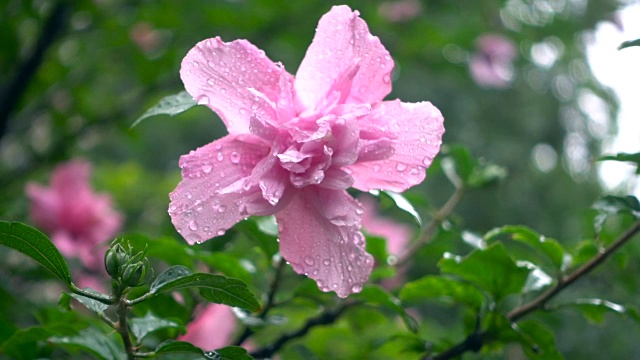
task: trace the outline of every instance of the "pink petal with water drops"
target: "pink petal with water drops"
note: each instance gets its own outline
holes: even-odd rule
[[[391,90],[390,75],[394,66],[394,62],[378,38],[371,34],[365,21],[360,18],[358,11],[353,11],[347,6],[335,6],[320,19],[315,36],[296,74],[295,87],[298,103],[305,109],[312,109],[322,103],[324,99],[332,96],[332,92],[339,92],[339,98],[344,99],[339,103],[372,103],[382,100]]]
[[[423,181],[425,177],[425,171],[439,151],[444,131],[443,118],[439,110],[429,102],[413,103],[404,103],[397,100],[384,102],[375,107],[372,113],[365,121],[374,124],[387,124],[396,137],[392,142],[394,150],[392,155],[387,159],[375,161],[358,162],[348,167],[355,181],[353,187],[363,191],[368,191],[374,189],[383,189],[401,192]]]
[[[226,43],[217,37],[202,41],[192,48],[182,61],[180,74],[187,91],[198,103],[209,107],[221,117],[230,134],[249,133],[250,117],[255,116],[276,121],[278,114],[278,101],[282,102],[281,87],[293,82],[293,77],[284,70],[281,65],[276,64],[266,57],[264,52],[245,40],[238,40]]]
[[[244,137],[229,135],[181,157],[180,162],[183,180],[170,195],[171,203],[169,209],[169,213],[176,228],[190,244],[209,239],[222,234],[234,224],[250,215],[254,215],[254,202],[263,203],[263,210],[271,207],[262,197],[258,186],[249,181],[252,170],[260,160],[269,154],[269,147],[256,137],[250,136]]]
[[[305,274],[316,281],[322,292],[335,291],[339,297],[345,297],[354,292],[359,292],[368,278],[373,266],[373,259],[365,250],[365,240],[360,230],[359,216],[362,212],[360,205],[344,191],[322,190],[307,188],[297,193],[285,208],[276,214],[279,229],[280,253],[292,266],[296,272]]]

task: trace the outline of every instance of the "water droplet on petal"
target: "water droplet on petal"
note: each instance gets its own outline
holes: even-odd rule
[[[197,231],[198,229],[198,225],[193,221],[192,220],[189,224],[189,229],[193,231]]]
[[[332,286],[333,289],[337,289],[338,288],[338,284],[337,283],[333,283]]]
[[[383,78],[383,82],[387,84],[391,83],[390,82],[390,77],[389,75],[385,75]]]
[[[352,265],[348,265],[347,267],[347,271],[353,271],[353,266]]]
[[[379,172],[381,168],[379,164],[378,166],[377,164],[373,166],[373,171],[375,172]]]
[[[205,173],[210,173],[212,169],[212,166],[208,165],[204,165],[202,168],[202,171]]]
[[[208,226],[204,226],[203,229],[206,233],[209,233],[210,231],[210,227]]]
[[[199,66],[199,63],[197,61],[193,61],[193,63],[192,64],[197,67]]]
[[[212,86],[215,85],[215,80],[213,78],[209,78],[207,81],[208,84]]]
[[[189,243],[200,243],[203,241],[199,234],[195,233],[190,233],[186,235],[185,238]]]
[[[192,195],[190,192],[186,192],[186,194],[185,194],[187,198],[188,199],[192,199],[193,196]]]
[[[407,165],[403,163],[398,163],[396,166],[396,170],[400,172],[403,172],[405,169],[406,171]]]
[[[230,156],[230,159],[232,163],[237,164],[239,163],[241,156],[236,152],[232,152]]]
[[[225,230],[224,229],[220,229],[217,231],[217,235],[220,236],[224,235],[225,234]]]
[[[226,210],[226,206],[224,205],[220,205],[217,210],[220,213],[224,213]]]
[[[313,275],[318,275],[319,274],[319,270],[318,269],[314,269],[312,272]]]
[[[200,97],[197,102],[199,106],[200,105],[208,105],[209,103],[209,98],[206,96],[204,95]]]
[[[326,266],[329,266],[331,264],[331,260],[329,259],[325,259],[321,262]]]
[[[430,162],[431,159],[429,157],[425,157],[422,162],[424,162],[422,163],[426,166],[429,166]]]
[[[351,292],[357,293],[361,291],[362,289],[362,285],[358,284],[354,285],[353,285],[351,289],[353,291]]]
[[[218,161],[222,161],[224,158],[223,154],[220,151],[217,155],[217,159]]]
[[[315,260],[310,256],[306,256],[304,259],[305,264],[311,266],[315,265]]]

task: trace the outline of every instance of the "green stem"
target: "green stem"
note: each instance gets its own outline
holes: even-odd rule
[[[74,293],[85,297],[90,298],[106,305],[112,305],[116,303],[115,299],[109,296],[102,294],[91,293],[79,288],[75,284],[71,283],[69,285],[69,289]]]

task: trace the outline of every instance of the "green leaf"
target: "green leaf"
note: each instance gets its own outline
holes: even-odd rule
[[[219,271],[228,277],[237,278],[247,283],[251,282],[251,275],[247,269],[242,265],[237,257],[229,254],[220,252],[210,253],[202,251],[197,253],[197,258],[207,264],[211,269]]]
[[[13,358],[21,360],[24,359],[32,359],[37,358],[37,354],[38,348],[37,343],[46,339],[53,335],[51,332],[43,327],[36,326],[18,330],[0,345],[0,354],[4,354]]]
[[[445,156],[441,164],[445,174],[456,187],[482,188],[493,184],[507,176],[507,172],[505,168],[492,163],[486,162],[485,160],[473,158],[468,149],[462,146],[455,145],[443,147],[442,151]]]
[[[563,268],[566,250],[555,240],[546,238],[542,235],[525,226],[503,226],[492,230],[485,234],[484,239],[486,243],[494,242],[501,236],[506,235],[511,239],[525,244],[547,257],[558,271]]]
[[[517,261],[517,265],[529,269],[530,271],[528,275],[524,286],[522,290],[522,293],[537,291],[553,283],[553,278],[546,273],[538,266],[530,262],[526,261]]]
[[[241,222],[234,227],[250,240],[258,244],[269,260],[278,252],[278,246],[277,237],[271,233],[273,233],[272,228],[264,228],[264,223],[261,228],[256,221],[250,220]]]
[[[133,334],[138,341],[140,341],[145,338],[149,334],[159,330],[169,328],[178,329],[182,332],[184,332],[184,327],[178,323],[155,316],[150,310],[144,317],[140,318],[133,318],[129,320],[129,326]]]
[[[97,329],[92,327],[90,327],[80,331],[77,335],[71,336],[57,336],[49,338],[49,341],[71,351],[74,351],[80,349],[87,351],[97,357],[104,360],[114,360],[125,359],[125,355],[119,341],[114,338],[115,335],[108,336]]]
[[[252,360],[253,358],[248,354],[246,349],[238,346],[230,346],[225,348],[217,349],[212,352],[213,358],[217,360]]]
[[[594,218],[594,228],[596,233],[600,233],[605,222],[608,217],[614,215],[621,213],[628,213],[632,215],[636,218],[640,218],[640,203],[636,197],[630,195],[622,197],[608,195],[600,199],[594,203],[593,208],[600,213]]]
[[[490,246],[486,249],[476,249],[467,256],[463,258],[454,257],[447,253],[443,259],[438,264],[442,272],[455,275],[472,282],[487,290],[494,298],[497,302],[512,293],[519,293],[523,288],[529,273],[528,269],[517,266],[513,260],[507,253],[502,244],[497,243]]]
[[[102,315],[109,307],[109,306],[93,299],[80,295],[72,293],[63,292],[59,301],[59,304],[65,308],[69,308],[70,304],[70,299],[72,298],[76,300],[89,309],[99,315]],[[85,291],[89,291],[86,288]]]
[[[48,237],[36,229],[19,222],[12,222],[0,221],[0,244],[10,247],[32,258],[66,283],[71,285],[71,277],[66,262],[58,250]]]
[[[417,303],[435,299],[441,300],[450,303],[460,303],[469,307],[475,310],[479,310],[482,306],[484,299],[483,295],[477,287],[469,283],[462,282],[457,279],[449,277],[432,275],[429,275],[417,280],[405,284],[400,293],[400,299],[404,302],[413,303]]]
[[[181,341],[170,340],[166,340],[157,346],[155,350],[155,355],[168,354],[185,353],[196,354],[204,356],[203,351],[199,348],[187,342]]]
[[[260,310],[260,306],[254,294],[250,291],[245,283],[238,279],[228,278],[224,276],[204,273],[195,273],[189,275],[167,279],[158,284],[155,281],[152,285],[151,293],[158,293],[168,291],[173,291],[192,287],[199,288],[202,296],[212,302],[236,307],[240,307],[252,311]]]
[[[184,277],[191,274],[191,270],[184,266],[179,265],[175,265],[170,267],[164,271],[151,283],[150,288],[150,292],[154,293],[158,292],[158,289],[170,282],[176,279]]]
[[[635,39],[637,40],[632,40],[626,41],[620,44],[618,48],[618,50],[619,50],[630,47],[636,46],[640,46],[640,39]]]
[[[181,91],[180,93],[164,97],[154,106],[149,109],[132,124],[131,128],[135,127],[143,120],[149,117],[163,114],[173,116],[177,115],[197,105],[197,102],[185,91]]]
[[[518,341],[529,359],[562,360],[563,358],[562,354],[557,351],[554,334],[535,321],[528,320],[515,324],[511,325],[519,337]]]
[[[608,313],[612,313],[620,315],[628,315],[640,324],[639,320],[636,316],[638,312],[634,309],[630,308],[602,299],[576,299],[571,302],[560,305],[557,307],[568,307],[579,310],[587,320],[593,323],[602,323],[604,316]]]
[[[422,225],[422,221],[421,217],[417,211],[411,203],[401,194],[392,191],[382,190],[374,190],[369,192],[376,196],[383,194],[390,198],[398,208],[402,210],[411,215],[415,222],[420,226]]]
[[[386,308],[393,311],[402,318],[408,329],[415,333],[418,331],[418,325],[415,319],[408,315],[402,306],[400,300],[398,299],[381,287],[377,285],[366,285],[360,293],[350,295],[353,299],[365,301],[368,304],[375,304]]]

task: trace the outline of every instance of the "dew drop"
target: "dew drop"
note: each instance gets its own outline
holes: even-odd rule
[[[312,272],[313,275],[318,275],[319,273],[318,269],[314,269]]]
[[[220,205],[217,210],[220,213],[224,213],[226,210],[226,206],[224,205]]]
[[[203,229],[206,233],[209,233],[211,229],[210,228],[209,226],[204,226]]]
[[[305,264],[311,266],[315,265],[315,260],[310,256],[306,256],[304,259]]]
[[[215,85],[215,80],[212,79],[214,78],[209,78],[207,81],[208,84],[212,86]]]
[[[199,234],[195,233],[190,233],[186,235],[185,238],[189,243],[200,243],[203,241]]]
[[[197,231],[198,229],[198,225],[193,221],[189,223],[189,229],[193,231]]]
[[[348,271],[353,271],[353,266],[352,265],[348,265],[347,268]]]
[[[332,286],[333,289],[337,289],[338,288],[338,284],[337,283],[333,283]]]
[[[373,166],[373,171],[375,172],[379,172],[381,168],[379,164],[378,166],[377,164]]]
[[[398,163],[396,166],[396,170],[400,172],[401,172],[405,171],[407,167],[406,164],[402,163]]]
[[[186,194],[185,194],[187,198],[188,199],[192,199],[193,196],[192,195],[190,192],[186,192]]]
[[[359,293],[362,289],[362,285],[358,284],[356,284],[352,286],[351,290],[355,293]]]
[[[223,161],[224,157],[222,153],[220,151],[217,155],[217,160],[219,161]]]
[[[238,112],[242,115],[245,115],[247,111],[243,108],[242,108],[238,110],[240,111]]]
[[[429,157],[425,157],[422,162],[424,162],[422,163],[426,166],[429,166],[430,162],[430,158]]]
[[[385,75],[383,78],[383,82],[387,84],[391,83],[390,82],[390,77],[389,75]]]
[[[331,260],[329,259],[325,259],[321,262],[326,266],[329,266],[331,264]]]
[[[197,61],[193,61],[193,63],[192,64],[197,67],[200,65]]]
[[[222,88],[220,89],[220,93],[225,94],[226,93],[226,89]]]
[[[210,173],[212,169],[212,166],[208,165],[204,165],[202,168],[202,171],[205,173]]]
[[[217,235],[220,236],[224,235],[225,234],[225,230],[224,229],[220,229],[217,231]]]
[[[239,163],[241,155],[236,152],[232,152],[230,156],[230,159],[232,163],[237,164]]]

